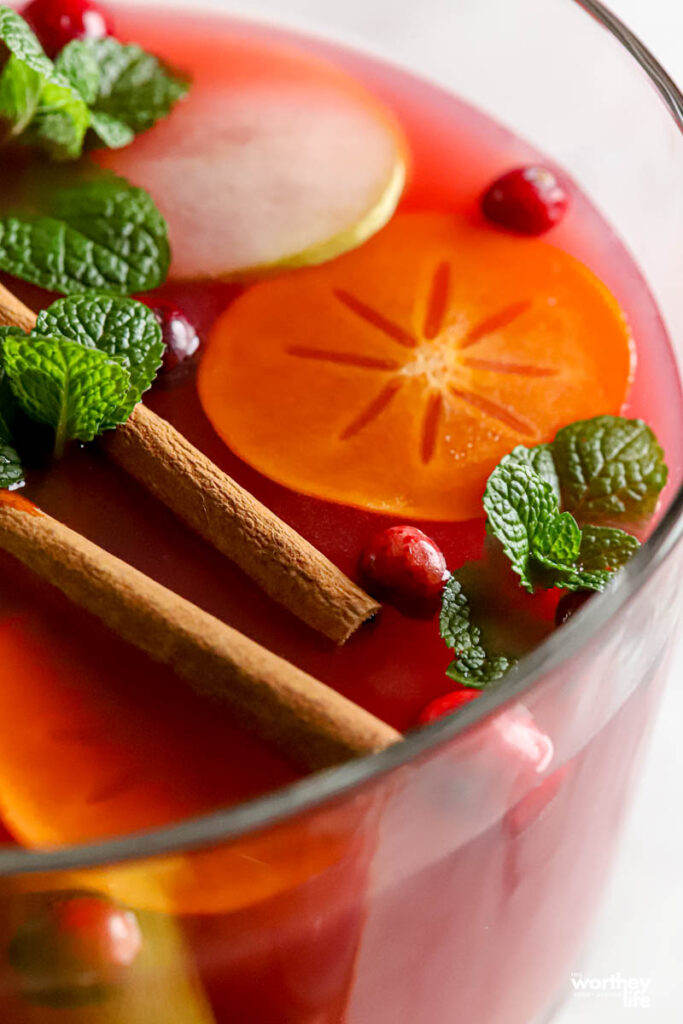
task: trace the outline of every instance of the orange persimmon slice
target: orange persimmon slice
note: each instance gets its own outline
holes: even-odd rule
[[[532,445],[552,439],[559,427],[579,419],[620,411],[631,380],[633,349],[627,322],[611,293],[581,262],[544,242],[512,237],[456,216],[441,214],[402,214],[365,246],[328,264],[255,285],[222,315],[215,327],[198,376],[201,402],[215,429],[235,453],[265,475],[293,489],[323,499],[406,517],[440,520],[460,520],[481,515],[481,497],[486,478],[500,458],[518,444]]]

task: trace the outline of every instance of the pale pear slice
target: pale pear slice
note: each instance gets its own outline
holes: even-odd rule
[[[240,39],[224,47],[220,68],[212,60],[209,72],[196,69],[189,97],[177,106],[171,116],[123,150],[97,153],[98,162],[149,191],[168,221],[173,255],[171,277],[185,279],[242,277],[248,272],[321,263],[359,245],[388,222],[400,197],[406,176],[406,146],[393,116],[354,79],[314,56],[279,45]]]

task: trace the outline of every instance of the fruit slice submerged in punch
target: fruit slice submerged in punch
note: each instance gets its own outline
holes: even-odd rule
[[[273,267],[307,265],[327,260],[363,242],[389,219],[401,194],[405,177],[405,149],[400,130],[390,114],[362,86],[326,62],[286,47],[237,37],[222,46],[220,63],[194,69],[192,93],[168,117],[124,150],[95,154],[98,162],[149,191],[168,221],[173,254],[171,276],[185,279],[240,276],[245,272]]]
[[[520,443],[529,446],[550,440],[564,423],[621,410],[632,375],[632,344],[627,324],[613,296],[581,262],[542,241],[509,237],[483,224],[444,214],[402,214],[360,249],[322,267],[303,270],[252,287],[217,321],[197,380],[202,404],[217,433],[247,463],[281,484],[316,497],[404,517],[457,521],[481,515],[481,497],[488,475],[503,455]]]

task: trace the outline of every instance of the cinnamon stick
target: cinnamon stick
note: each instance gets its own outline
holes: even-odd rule
[[[327,558],[219,468],[166,421],[140,403],[127,422],[102,437],[101,445],[107,456],[169,507],[182,521],[240,567],[274,600],[338,645],[344,643],[361,624],[379,611],[379,604],[354,583]],[[0,324],[11,324],[28,331],[35,325],[35,314],[0,284]]]
[[[0,492],[0,546],[124,638],[156,660],[171,667],[198,692],[228,705],[242,724],[276,746],[300,766],[311,769],[325,768],[352,758],[377,752],[402,739],[401,734],[335,691],[60,523],[19,495]]]

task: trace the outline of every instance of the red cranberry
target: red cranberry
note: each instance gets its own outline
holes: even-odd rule
[[[543,773],[549,766],[554,755],[554,746],[549,736],[539,728],[532,714],[523,705],[517,705],[496,715],[491,721],[491,728],[498,734],[501,752],[511,755],[514,766],[518,769],[523,768],[535,774]]]
[[[429,724],[445,716],[453,713],[481,695],[479,690],[463,688],[449,693],[430,702],[421,713],[417,721],[419,725]]]
[[[594,591],[582,590],[574,592],[570,592],[564,595],[558,603],[555,615],[555,623],[558,627],[566,624],[573,615],[582,608],[585,604],[593,595]]]
[[[513,835],[519,835],[539,819],[560,792],[570,765],[565,765],[557,769],[528,791],[524,797],[506,813],[504,823],[508,832]]]
[[[135,914],[100,895],[84,893],[62,893],[45,896],[16,932],[9,949],[9,958],[13,967],[23,975],[26,994],[32,999],[54,1005],[78,1005],[98,996],[105,987],[117,984],[125,971],[136,959],[142,948],[142,934]]]
[[[23,16],[38,37],[46,53],[52,58],[73,39],[100,39],[113,34],[113,25],[110,15],[97,3],[92,0],[32,0],[22,11]]]
[[[183,311],[172,302],[160,299],[144,299],[146,303],[155,314],[162,330],[162,336],[165,347],[163,359],[163,372],[169,374],[190,361],[196,354],[200,346],[200,338],[194,325]]]
[[[523,235],[540,235],[559,223],[567,210],[568,200],[567,194],[553,172],[540,166],[531,166],[512,170],[494,181],[484,194],[481,202],[484,216],[494,224]]]
[[[444,555],[431,538],[415,527],[405,525],[391,527],[375,535],[362,552],[360,563],[360,571],[366,586],[378,599],[387,601],[406,613],[415,615],[432,614],[437,609],[444,583],[449,576]]]

